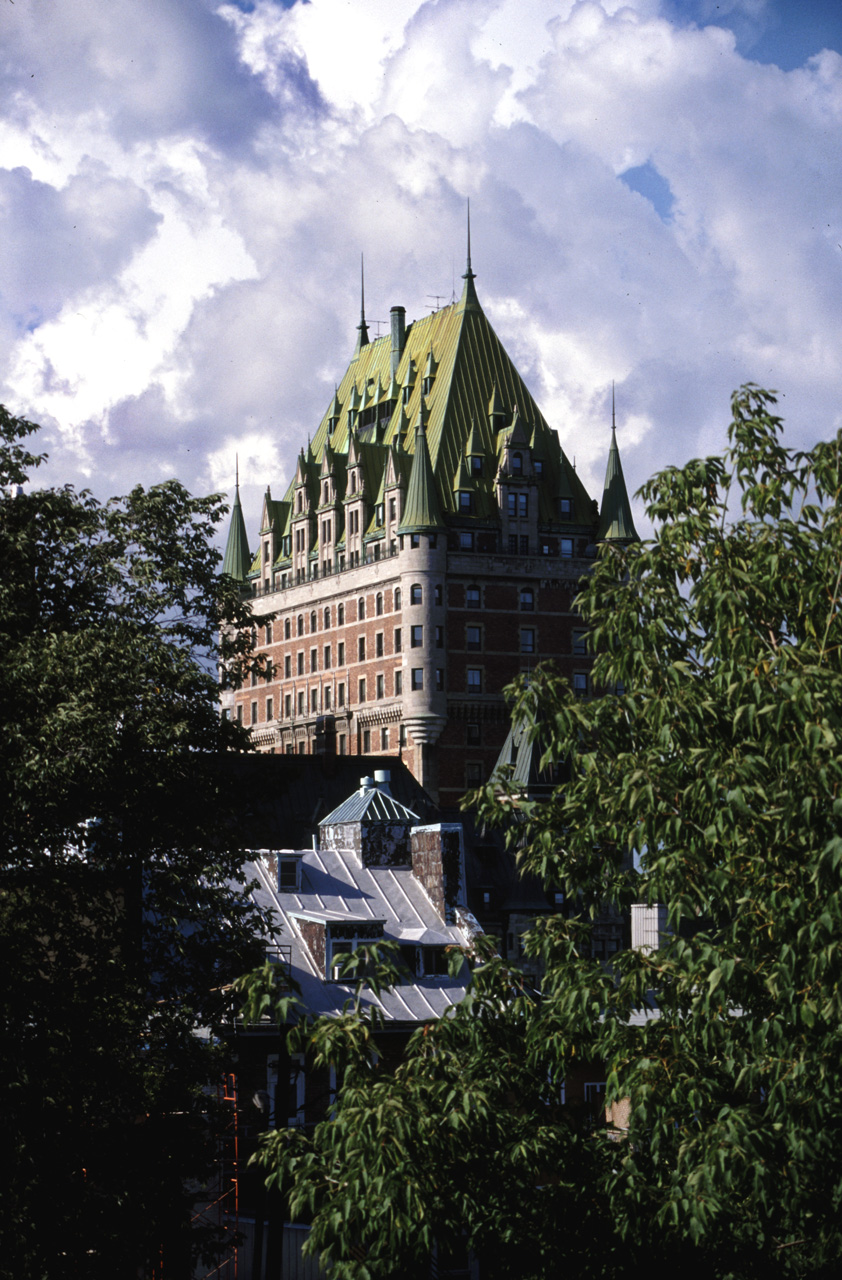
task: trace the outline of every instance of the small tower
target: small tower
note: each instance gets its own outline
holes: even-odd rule
[[[251,556],[249,551],[243,514],[240,502],[237,459],[235,463],[235,495],[222,569],[223,573],[228,575],[240,582],[245,583],[251,567]]]
[[[633,522],[629,500],[624,478],[616,436],[614,389],[612,383],[612,426],[611,443],[606,472],[597,540],[625,545],[639,540]]]

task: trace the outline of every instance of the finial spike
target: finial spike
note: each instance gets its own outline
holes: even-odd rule
[[[239,484],[238,456],[238,453],[235,453],[235,488],[238,492]]]
[[[358,355],[363,346],[367,345],[369,341],[368,329],[365,317],[364,294],[364,256],[361,252],[361,316],[359,325],[357,327],[359,336],[357,341],[355,353]]]
[[[612,380],[612,431],[616,430],[615,415],[615,386],[613,378]]]
[[[470,215],[470,197],[467,200],[467,266],[466,270],[468,274],[472,272],[471,261],[471,238]]]

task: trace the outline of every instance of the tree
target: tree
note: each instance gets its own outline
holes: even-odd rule
[[[0,936],[3,946],[0,1142],[3,1178],[2,1276],[137,1276],[161,1261],[187,1275],[190,1179],[201,1179],[209,1153],[206,1085],[220,1067],[215,1048],[195,1032],[218,1019],[231,977],[256,960],[254,914],[243,887],[230,792],[217,755],[247,747],[247,733],[218,717],[216,661],[240,667],[250,662],[251,631],[235,583],[217,576],[218,556],[208,540],[225,509],[219,497],[193,499],[174,481],[100,504],[86,491],[20,488],[42,459],[27,448],[35,426],[0,409],[0,614],[2,735],[0,739]]]
[[[842,1121],[842,893],[842,437],[799,454],[785,448],[772,394],[749,385],[734,395],[728,453],[661,472],[641,490],[655,531],[650,541],[625,548],[604,545],[577,601],[594,649],[596,698],[581,701],[553,671],[540,670],[515,690],[514,711],[566,779],[546,801],[532,801],[496,779],[477,798],[481,819],[505,827],[521,866],[565,894],[566,911],[535,923],[526,945],[546,966],[540,994],[493,954],[481,957],[468,999],[454,1016],[422,1029],[394,1076],[381,1079],[355,1026],[300,1031],[314,1052],[348,1064],[333,1119],[314,1132],[270,1135],[261,1158],[271,1177],[287,1189],[294,1210],[312,1217],[312,1246],[333,1263],[337,1278],[388,1276],[407,1259],[428,1259],[436,1238],[450,1248],[462,1232],[490,1276],[551,1277],[567,1264],[580,1276],[632,1276],[643,1266],[701,1265],[717,1277],[835,1276],[842,1253]],[[592,920],[604,902],[665,904],[670,924],[655,950],[626,949],[608,965],[590,957]],[[628,1127],[569,1114],[559,1103],[558,1086],[583,1059],[605,1063],[609,1116],[627,1102]]]

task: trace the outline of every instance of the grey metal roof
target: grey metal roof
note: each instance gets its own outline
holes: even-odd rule
[[[353,794],[320,822],[320,826],[366,821],[370,822],[418,824],[420,820],[419,816],[394,799],[390,794],[374,786],[361,785],[360,789]]]
[[[302,852],[300,889],[295,892],[281,892],[264,856],[246,864],[246,876],[258,883],[252,894],[260,908],[273,910],[276,924],[270,944],[291,947],[293,975],[300,986],[304,1003],[312,1014],[338,1014],[353,989],[353,984],[325,980],[301,934],[299,921],[309,919],[332,924],[383,923],[383,938],[416,945],[466,945],[468,941],[461,929],[443,922],[424,889],[408,867],[363,867],[352,850],[313,849]],[[419,1022],[440,1016],[464,997],[466,986],[465,980],[436,975],[407,981],[376,997],[369,995],[363,1003],[379,1005],[387,1022]]]

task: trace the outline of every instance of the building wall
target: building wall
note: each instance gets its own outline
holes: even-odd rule
[[[580,578],[588,571],[587,535],[578,537],[575,558],[458,552],[448,549],[441,535],[435,548],[406,546],[396,555],[319,579],[256,596],[253,604],[260,650],[272,660],[272,677],[223,696],[224,709],[252,728],[258,749],[279,752],[400,755],[422,784],[444,807],[455,806],[464,791],[487,780],[507,734],[510,721],[502,689],[520,673],[528,674],[539,661],[553,659],[565,676],[589,682],[590,656],[574,652],[582,627],[573,605]],[[319,717],[333,716],[332,733],[319,735]],[[413,670],[423,670],[423,689],[412,691]],[[413,648],[413,627],[421,627],[421,645]],[[413,604],[412,586],[421,586],[421,604]],[[339,605],[344,608],[344,624],[337,623]],[[271,626],[271,641],[266,644],[266,625]]]

